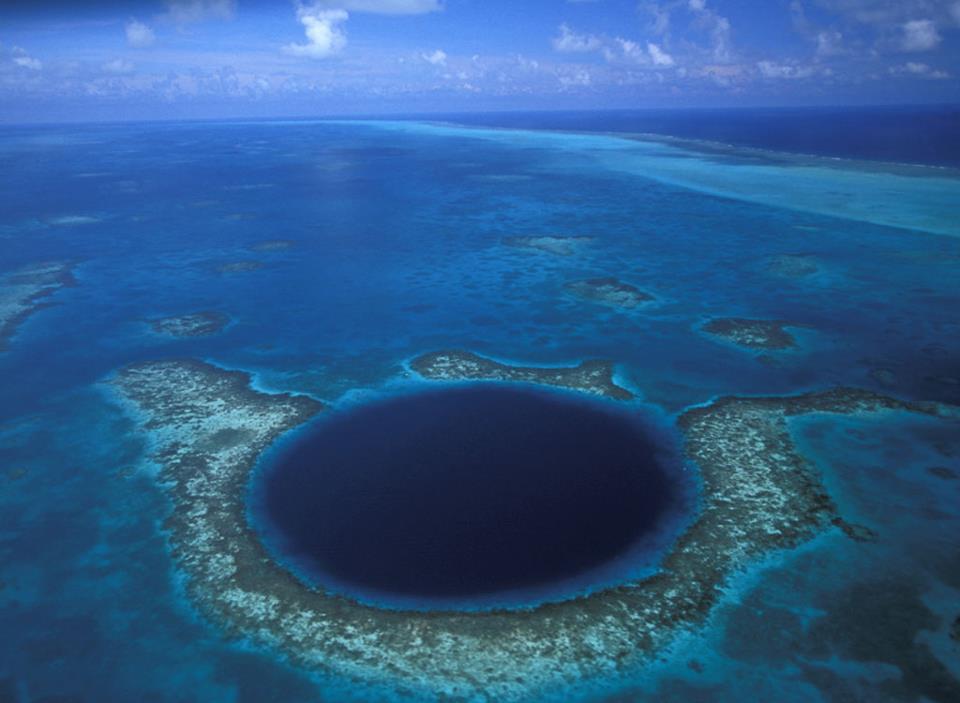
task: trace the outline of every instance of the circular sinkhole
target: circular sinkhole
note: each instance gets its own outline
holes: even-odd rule
[[[649,574],[685,525],[693,502],[690,478],[684,471],[671,434],[640,417],[636,407],[616,410],[609,401],[586,400],[574,394],[493,383],[425,391],[328,413],[266,458],[253,482],[251,520],[273,555],[307,584],[372,605],[397,609],[476,610],[496,608],[524,608],[575,597]]]

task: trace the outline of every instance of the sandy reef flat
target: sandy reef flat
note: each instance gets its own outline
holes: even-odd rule
[[[708,334],[721,338],[745,349],[774,351],[791,349],[797,346],[795,338],[785,328],[792,325],[788,322],[780,320],[767,320],[740,318],[716,318],[707,322],[701,329]]]
[[[193,313],[150,320],[150,326],[156,333],[174,337],[194,337],[211,335],[221,331],[230,323],[230,318],[226,314],[216,311],[202,311]]]
[[[45,262],[29,265],[13,271],[0,274],[0,351],[4,350],[19,324],[37,310],[49,304],[45,299],[64,286],[73,285],[74,281],[71,272],[71,265],[65,262]]]
[[[599,277],[570,282],[564,285],[565,290],[582,299],[618,307],[630,309],[654,300],[654,296],[640,290],[631,284],[625,283],[613,277]]]
[[[660,572],[650,578],[576,599],[521,612],[406,612],[377,609],[309,588],[272,560],[247,521],[245,502],[251,473],[261,452],[280,435],[315,416],[321,404],[307,397],[261,393],[250,388],[248,375],[195,361],[146,362],[121,369],[110,382],[150,438],[162,482],[174,505],[166,524],[175,561],[185,575],[188,592],[198,609],[227,633],[283,652],[297,665],[398,694],[449,700],[527,701],[595,682],[635,675],[682,632],[695,631],[706,622],[729,577],[777,551],[797,546],[823,531],[845,526],[814,467],[798,453],[787,424],[790,417],[811,413],[914,412],[957,420],[957,409],[933,404],[908,403],[863,391],[844,389],[786,398],[723,398],[679,416],[687,457],[700,468],[702,490],[700,514],[666,556]],[[607,364],[584,374],[583,365],[564,369],[507,366],[466,352],[441,352],[420,357],[411,364],[414,370],[436,380],[514,380],[545,383],[627,401],[629,394],[614,391]],[[862,534],[849,525],[850,537]]]

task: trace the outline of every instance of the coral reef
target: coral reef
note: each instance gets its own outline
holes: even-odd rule
[[[211,335],[221,331],[230,321],[229,317],[221,312],[213,311],[201,311],[195,313],[156,319],[150,321],[151,328],[157,333],[175,337],[194,337]]]
[[[282,650],[297,664],[398,693],[425,693],[435,698],[515,700],[543,694],[574,682],[628,674],[652,659],[680,632],[702,626],[730,576],[775,551],[793,547],[841,522],[815,468],[799,454],[789,432],[789,418],[803,414],[908,411],[957,419],[956,411],[940,405],[904,402],[863,391],[844,389],[787,398],[724,398],[686,412],[679,418],[687,456],[700,467],[703,493],[700,515],[665,558],[661,571],[649,578],[573,600],[518,612],[411,612],[377,609],[309,588],[271,559],[247,521],[245,501],[250,474],[261,452],[283,432],[312,418],[321,406],[307,397],[265,394],[250,389],[247,375],[188,360],[142,363],[121,370],[111,382],[151,435],[162,482],[172,497],[173,511],[167,523],[174,557],[186,576],[188,591],[200,609],[231,634]],[[507,366],[466,352],[442,352],[420,356],[411,366],[429,378],[452,380],[496,379],[546,383],[624,400],[631,396],[610,381],[609,365],[555,369]],[[850,526],[854,539],[869,534]]]
[[[784,328],[792,323],[780,320],[765,320],[741,318],[715,318],[706,323],[702,328],[704,332],[724,339],[732,343],[745,348],[755,350],[783,350],[793,348],[797,345],[794,337]]]
[[[564,285],[566,290],[575,295],[586,300],[602,303],[617,307],[632,308],[644,303],[654,300],[654,296],[640,290],[634,286],[620,281],[612,277],[599,277],[570,282]]]
[[[10,338],[21,323],[34,312],[49,304],[45,299],[64,286],[74,285],[70,263],[53,261],[29,265],[0,275],[0,351],[4,350]]]
[[[619,400],[632,399],[634,394],[613,382],[613,364],[606,361],[585,361],[575,367],[525,367],[508,365],[479,356],[471,352],[458,350],[427,353],[416,358],[410,364],[411,368],[424,378],[435,380],[493,380],[535,383],[582,391]]]

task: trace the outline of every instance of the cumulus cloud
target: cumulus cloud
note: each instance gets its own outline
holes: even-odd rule
[[[669,67],[675,64],[673,57],[656,44],[648,41],[647,46],[647,50],[651,60],[655,66]]]
[[[317,0],[312,6],[317,9],[342,10],[354,12],[389,15],[409,15],[429,13],[442,10],[443,6],[440,0]]]
[[[647,60],[647,55],[638,43],[620,37],[614,38],[614,43],[620,50],[623,57],[632,62],[637,63],[645,63]],[[604,55],[607,61],[615,61],[618,57],[615,51],[611,47],[606,47],[604,51]]]
[[[902,25],[903,35],[901,47],[905,51],[926,51],[935,48],[941,41],[936,25],[932,20],[925,19],[921,20],[911,20]]]
[[[949,73],[945,71],[933,68],[926,63],[914,62],[908,62],[901,65],[891,67],[888,72],[894,76],[913,76],[928,79],[948,79],[951,77]]]
[[[167,0],[166,4],[168,9],[164,17],[179,25],[211,20],[228,20],[233,18],[236,7],[236,0]]]
[[[732,28],[728,19],[707,6],[706,0],[688,0],[688,8],[696,16],[696,23],[706,31],[710,36],[713,59],[719,62],[730,61],[732,53],[731,34]]]
[[[292,43],[285,46],[285,51],[292,55],[318,59],[326,58],[338,53],[346,46],[347,40],[346,35],[341,26],[350,16],[345,9],[323,9],[318,6],[300,6],[297,11],[297,16],[305,31],[307,42],[303,44]]]
[[[552,39],[552,45],[556,51],[568,53],[583,53],[597,51],[602,48],[602,41],[597,37],[593,35],[580,34],[573,32],[569,26],[565,24],[561,24],[559,28],[559,34]]]
[[[437,49],[430,53],[425,53],[421,54],[421,58],[425,61],[435,66],[446,66],[448,56],[442,49]]]
[[[155,36],[153,30],[147,25],[134,19],[132,19],[125,24],[125,31],[127,43],[132,47],[137,48],[143,48],[151,46],[155,40]]]
[[[120,75],[132,73],[134,69],[134,65],[132,62],[118,58],[106,62],[100,66],[104,72]]]
[[[38,71],[42,69],[43,65],[39,59],[24,54],[14,56],[12,60],[17,66],[31,70]]]
[[[590,72],[585,69],[579,68],[570,73],[562,72],[558,74],[557,79],[564,88],[586,87],[591,85],[592,81],[592,76]]]
[[[816,57],[821,58],[840,55],[846,53],[843,44],[843,34],[837,30],[829,29],[825,29],[816,33],[814,39],[816,46]]]
[[[817,71],[811,66],[807,66],[773,62],[764,60],[757,63],[757,68],[763,77],[769,79],[799,79],[808,78],[814,75]]]
[[[342,25],[348,20],[351,12],[387,15],[412,15],[429,13],[444,9],[440,0],[316,0],[309,4],[297,3],[297,20],[304,26],[307,42],[302,44],[292,43],[285,46],[283,51],[292,55],[318,59],[326,58],[341,52],[347,43],[346,33]]]

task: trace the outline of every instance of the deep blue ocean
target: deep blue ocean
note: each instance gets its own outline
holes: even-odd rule
[[[451,347],[531,366],[609,359],[646,414],[668,428],[685,409],[727,394],[792,394],[844,385],[870,389],[901,398],[960,404],[960,169],[957,108],[906,109],[448,116],[442,120],[210,122],[0,128],[0,275],[40,261],[69,261],[76,282],[55,292],[15,330],[0,358],[0,703],[350,701],[340,684],[289,665],[274,652],[230,639],[186,598],[161,525],[171,509],[142,431],[103,383],[127,363],[164,358],[196,358],[252,373],[257,389],[310,394],[337,411],[411,392],[406,363],[417,354]],[[878,540],[865,545],[831,532],[737,579],[703,631],[630,683],[612,683],[597,702],[960,701],[960,478],[960,438],[942,421],[889,413],[870,417],[809,416],[790,425],[845,517],[877,532]],[[787,320],[798,347],[759,353],[719,341],[699,330],[712,316]],[[624,310],[569,295],[565,282],[613,276],[654,296],[648,305]],[[217,335],[177,340],[154,333],[147,321],[202,310],[221,310],[232,322]],[[548,235],[591,238],[570,257],[510,246],[510,238]],[[287,249],[258,249],[265,240],[291,240]]]

